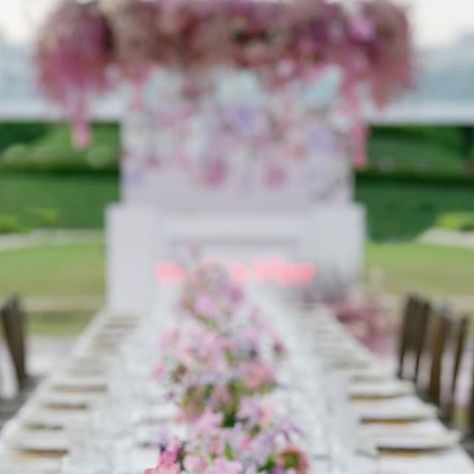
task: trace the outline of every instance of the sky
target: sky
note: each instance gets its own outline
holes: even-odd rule
[[[451,42],[464,32],[474,32],[474,0],[400,0],[400,3],[406,4],[410,8],[413,20],[416,44],[421,47],[439,46]],[[59,0],[0,0],[0,30],[5,37],[12,42],[23,43],[31,41],[42,19],[47,12]]]

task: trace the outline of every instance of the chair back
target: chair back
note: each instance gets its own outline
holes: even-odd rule
[[[412,338],[413,340],[412,345],[412,349],[414,356],[414,363],[413,372],[411,377],[414,383],[417,384],[419,378],[421,359],[424,353],[431,316],[431,302],[419,297],[414,318],[414,322]]]
[[[398,358],[398,369],[397,374],[399,378],[404,378],[406,367],[409,343],[413,320],[412,316],[415,310],[416,302],[416,295],[408,294],[405,299],[402,315],[402,321],[400,331]]]
[[[430,321],[429,336],[427,351],[429,362],[428,368],[429,372],[428,382],[426,386],[420,389],[422,396],[430,402],[439,407],[442,407],[442,393],[443,373],[445,357],[449,342],[449,338],[453,331],[453,320],[446,309],[440,308],[434,308],[432,312]]]
[[[23,389],[28,379],[26,367],[26,355],[25,332],[23,313],[21,309],[20,300],[18,296],[12,296],[5,303],[1,311],[1,316],[6,344],[10,354],[14,368],[19,388]]]
[[[398,361],[398,377],[406,379],[412,379],[415,383],[418,379],[421,358],[423,353],[425,344],[427,331],[429,323],[431,306],[428,300],[412,294],[407,296],[404,307],[402,325],[400,335]]]
[[[469,318],[465,315],[452,315],[451,342],[451,372],[447,396],[448,396],[443,415],[448,423],[453,424],[456,405],[456,398],[458,382],[460,372],[464,358],[466,342],[469,326]]]

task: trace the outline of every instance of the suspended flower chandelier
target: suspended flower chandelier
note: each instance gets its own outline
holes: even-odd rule
[[[365,86],[376,104],[383,105],[399,91],[410,84],[411,68],[411,48],[409,24],[405,10],[387,0],[357,0],[346,5],[328,0],[113,0],[81,2],[74,0],[63,0],[46,22],[37,43],[36,58],[40,85],[48,96],[62,105],[75,125],[77,145],[87,141],[86,129],[88,97],[109,91],[124,81],[132,83],[137,91],[153,71],[163,69],[181,72],[190,79],[184,93],[192,97],[199,94],[201,79],[219,67],[253,70],[266,88],[272,92],[294,80],[310,83],[328,66],[337,66],[342,74],[340,95],[357,114],[357,88]]]

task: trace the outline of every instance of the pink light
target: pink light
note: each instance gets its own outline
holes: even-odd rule
[[[181,265],[175,262],[160,262],[156,267],[156,277],[158,282],[176,283],[183,281],[185,276],[185,272]]]
[[[314,264],[306,262],[290,262],[278,256],[270,257],[258,258],[248,264],[243,262],[233,261],[223,262],[227,267],[233,279],[240,283],[252,281],[267,282],[277,284],[284,287],[303,285],[313,279],[317,273]],[[157,264],[156,269],[156,278],[158,283],[178,283],[184,280],[186,271],[179,263],[170,261],[165,261]]]

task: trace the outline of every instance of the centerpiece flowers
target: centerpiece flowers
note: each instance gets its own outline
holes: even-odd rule
[[[241,288],[232,281],[224,269],[215,265],[204,265],[189,273],[180,298],[178,321],[164,332],[160,340],[160,360],[155,372],[157,381],[170,387],[169,397],[178,405],[178,420],[187,424],[188,437],[184,440],[168,439],[159,446],[159,462],[155,468],[148,470],[146,474],[251,474],[261,472],[272,474],[305,474],[309,467],[307,455],[300,448],[301,434],[282,407],[276,405],[274,396],[278,388],[277,365],[285,357],[286,351],[281,341],[257,309],[246,302]]]

